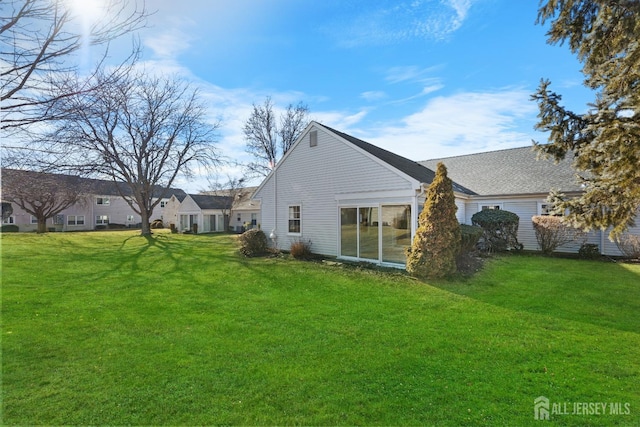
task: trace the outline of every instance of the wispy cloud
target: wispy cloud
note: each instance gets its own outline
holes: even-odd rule
[[[144,41],[144,45],[150,49],[155,57],[168,59],[169,58],[176,58],[179,54],[188,50],[190,46],[190,36],[180,29],[174,27],[160,33],[155,34],[146,38]]]
[[[386,92],[380,91],[367,91],[360,94],[360,97],[369,102],[381,100],[386,98],[387,96]]]
[[[433,98],[420,110],[396,121],[368,128],[364,133],[359,131],[356,135],[372,143],[409,158],[419,160],[528,145],[534,133],[529,122],[536,109],[535,105],[529,101],[530,91],[520,88],[508,88],[503,90],[487,92],[467,92]],[[344,129],[348,132],[354,129]]]
[[[351,19],[348,25],[342,22],[328,29],[329,34],[339,35],[339,44],[347,48],[365,45],[381,45],[397,43],[415,39],[438,40],[444,39],[461,27],[467,17],[474,0],[416,0],[412,1],[391,2],[392,4],[379,7],[371,6],[369,2],[356,17]],[[335,31],[338,26],[342,27],[340,31]]]
[[[431,75],[442,68],[441,66],[421,67],[412,65],[410,66],[394,66],[385,71],[385,80],[392,84],[404,82],[420,82],[424,83],[429,82],[439,81],[439,78],[433,77]]]

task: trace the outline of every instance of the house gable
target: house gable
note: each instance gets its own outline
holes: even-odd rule
[[[313,121],[256,191],[254,198],[261,200],[263,228],[268,235],[275,229],[279,247],[288,249],[291,242],[297,238],[311,239],[313,252],[331,255],[337,255],[339,205],[359,203],[380,203],[382,199],[389,203],[410,204],[414,202],[416,193],[421,191],[421,181],[400,170],[353,143],[331,129]],[[299,206],[302,227],[300,233],[288,233],[289,207],[297,211]]]

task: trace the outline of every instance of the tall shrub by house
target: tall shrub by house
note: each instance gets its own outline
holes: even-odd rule
[[[411,247],[408,251],[406,268],[409,273],[420,278],[441,278],[455,273],[456,269],[455,258],[459,251],[461,238],[460,226],[456,217],[456,208],[452,182],[447,176],[447,170],[443,163],[438,163],[435,177],[427,190],[424,208],[419,217],[417,230]]]

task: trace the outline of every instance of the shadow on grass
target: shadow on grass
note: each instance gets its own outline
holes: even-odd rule
[[[430,284],[443,290],[475,299],[479,301],[516,311],[522,311],[624,331],[640,332],[640,319],[637,315],[640,310],[640,265],[627,265],[619,263],[542,257],[538,255],[507,255],[497,257],[488,262],[484,269],[472,278],[464,281],[436,282]]]

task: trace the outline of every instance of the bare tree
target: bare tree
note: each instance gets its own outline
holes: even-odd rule
[[[208,123],[205,107],[199,101],[197,91],[175,77],[151,78],[142,71],[132,72],[114,79],[112,74],[98,73],[93,77],[98,80],[94,85],[97,89],[91,92],[68,97],[55,105],[67,119],[58,124],[54,132],[40,142],[42,151],[50,153],[51,167],[70,170],[109,177],[113,182],[122,182],[131,194],[120,194],[141,218],[143,235],[151,234],[149,220],[153,210],[168,193],[169,189],[179,175],[190,176],[195,166],[207,168],[217,163],[214,135],[219,123]]]
[[[51,107],[62,98],[95,89],[89,86],[67,88],[67,92],[52,90],[52,82],[78,71],[79,65],[74,55],[84,46],[101,47],[101,60],[106,58],[110,42],[123,35],[134,31],[144,26],[148,14],[143,2],[140,8],[137,1],[121,0],[103,0],[99,18],[83,31],[82,26],[70,7],[70,2],[63,0],[1,0],[0,5],[0,35],[1,91],[0,104],[1,108],[0,125],[3,132],[26,130],[34,124],[58,118],[52,113],[62,111]],[[136,56],[136,47],[132,56]]]
[[[253,104],[253,109],[251,115],[246,122],[243,129],[247,146],[245,150],[256,159],[247,165],[248,174],[256,176],[266,176],[280,159],[289,149],[300,135],[308,123],[307,115],[309,110],[307,106],[301,103],[294,106],[291,103],[280,117],[279,123],[273,110],[274,105],[270,97],[266,97],[263,105]]]
[[[37,233],[46,233],[46,220],[59,214],[64,210],[74,205],[83,203],[86,195],[83,189],[82,180],[75,176],[56,175],[47,173],[8,169],[3,169],[2,180],[3,199],[18,206],[37,219]]]

